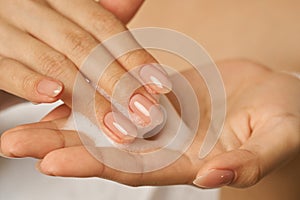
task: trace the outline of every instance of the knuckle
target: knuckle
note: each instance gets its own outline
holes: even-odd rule
[[[104,73],[103,74],[100,80],[100,87],[104,88],[110,92],[108,93],[111,93],[117,84],[118,82],[124,74],[124,71],[117,67],[110,67],[112,68],[108,68],[108,70]]]
[[[102,12],[96,11],[97,12],[92,12],[90,15],[90,19],[92,19],[92,24],[95,29],[96,34],[104,36],[109,36],[117,33],[117,28],[119,24],[119,20],[113,15],[107,15],[107,14]]]
[[[62,77],[64,74],[65,70],[69,67],[73,65],[73,63],[65,56],[61,54],[55,53],[47,53],[49,54],[45,54],[41,55],[39,59],[41,64],[41,70],[43,74],[54,78]]]
[[[69,53],[76,59],[78,59],[78,64],[80,60],[83,60],[96,45],[95,43],[96,43],[95,39],[85,32],[80,30],[81,31],[75,30],[77,31],[73,31],[66,33],[66,40],[68,44],[70,47]]]

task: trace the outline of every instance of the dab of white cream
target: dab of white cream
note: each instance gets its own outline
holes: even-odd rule
[[[150,80],[160,88],[163,88],[163,86],[161,82],[155,77],[154,76],[150,76]]]
[[[128,132],[121,126],[117,123],[115,122],[113,122],[113,124],[115,127],[116,128],[122,133],[125,135],[128,135]]]
[[[144,114],[144,115],[149,117],[150,115],[150,114],[146,108],[140,103],[137,101],[135,101],[134,104],[137,109]]]

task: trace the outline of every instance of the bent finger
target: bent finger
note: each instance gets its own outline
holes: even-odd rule
[[[10,53],[6,52],[8,55],[20,60],[30,66],[38,72],[56,77],[63,81],[66,89],[63,96],[63,100],[71,107],[72,101],[73,84],[74,84],[78,70],[74,64],[80,66],[88,56],[92,49],[96,47],[98,43],[91,35],[72,22],[62,16],[51,9],[33,2],[29,2],[37,13],[39,13],[39,19],[31,23],[30,13],[23,13],[15,17],[20,20],[14,22],[18,27],[28,31],[33,35],[48,44],[47,45],[26,34],[12,28],[12,32],[18,36],[13,42],[5,45],[12,46],[18,50],[11,50]],[[148,124],[158,115],[161,120],[163,115],[156,103],[142,87],[136,93],[141,94],[132,100],[129,109],[126,105],[124,106],[141,118],[144,124]],[[99,82],[100,88],[105,90],[108,95],[112,95],[115,86],[121,78],[126,72],[117,62],[113,62],[105,71]],[[102,67],[101,60],[110,55],[105,49],[97,58],[101,61],[94,66],[96,70]],[[25,50],[24,46],[29,43],[33,44],[28,54],[21,53]],[[105,108],[103,99],[99,98],[101,100],[96,110],[100,110]],[[89,77],[95,74],[89,65],[88,67]],[[98,85],[98,76],[92,79],[93,83]],[[130,84],[138,81],[129,75],[131,81]],[[48,21],[47,25],[43,26],[43,21]],[[64,55],[67,55],[67,59]],[[140,106],[134,106],[138,104]]]
[[[90,108],[96,108],[96,114],[100,124],[103,128],[104,132],[109,137],[116,142],[121,143],[131,142],[133,140],[133,136],[137,135],[136,128],[132,123],[132,122],[125,117],[120,115],[122,123],[116,123],[116,120],[105,116],[111,116],[111,110],[112,110],[110,102],[100,94],[94,91],[92,87],[80,73],[73,63],[63,55],[45,44],[37,40],[31,36],[11,26],[4,23],[0,28],[0,35],[5,32],[5,30],[9,29],[11,34],[15,36],[14,40],[10,42],[6,42],[9,38],[7,34],[3,34],[3,37],[0,37],[0,41],[4,41],[4,44],[0,46],[0,52],[5,53],[9,56],[19,59],[36,71],[42,74],[46,74],[53,77],[56,77],[64,82],[64,91],[61,96],[63,101],[70,107],[75,100],[73,97],[74,92],[74,88],[73,88],[75,81],[78,81],[82,90],[78,96],[78,98],[82,98],[83,102],[86,102],[86,106]],[[25,49],[27,43],[31,44],[31,47],[27,54],[24,54]],[[94,101],[84,97],[89,96],[96,99]],[[86,113],[88,118],[89,116],[94,113]],[[91,105],[92,101],[96,105]],[[127,130],[126,135],[123,130]],[[89,95],[96,93],[93,96]],[[9,46],[15,47],[13,49]],[[8,51],[5,50],[7,46]]]

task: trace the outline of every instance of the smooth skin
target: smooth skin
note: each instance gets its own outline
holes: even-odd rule
[[[134,186],[147,185],[157,185],[190,184],[194,183],[203,188],[213,188],[227,185],[239,188],[249,187],[255,184],[271,172],[297,156],[300,148],[300,81],[293,76],[271,70],[259,64],[243,60],[233,60],[219,63],[218,66],[223,77],[227,96],[227,116],[223,132],[219,141],[211,153],[203,160],[199,160],[198,155],[199,149],[209,122],[209,96],[205,91],[205,85],[195,81],[191,83],[197,93],[202,111],[202,119],[199,130],[194,142],[188,150],[180,159],[171,165],[161,170],[143,174],[132,174],[120,172],[105,166],[92,157],[82,145],[75,132],[57,130],[57,125],[63,123],[66,117],[71,113],[64,105],[56,109],[39,123],[20,126],[4,133],[1,138],[1,151],[5,156],[15,158],[32,157],[41,159],[36,166],[42,173],[54,176],[79,177],[98,177],[113,180],[125,184]],[[188,80],[195,80],[195,73],[191,70],[184,73]],[[239,76],[235,75],[238,71]]]
[[[275,70],[282,71],[292,71],[300,73],[300,59],[299,55],[300,49],[300,23],[298,23],[300,18],[300,1],[289,0],[281,1],[268,0],[260,1],[248,1],[232,0],[228,1],[206,0],[191,0],[187,1],[177,0],[151,0],[144,3],[139,13],[129,25],[132,29],[147,26],[170,28],[189,35],[205,48],[215,61],[233,58],[245,58],[259,62]],[[225,200],[239,199],[244,200],[264,200],[268,199],[277,200],[287,199],[292,200],[298,200],[300,196],[300,192],[299,188],[300,182],[300,153],[297,158],[276,170],[254,186],[246,189],[241,189],[229,187],[224,187],[220,192],[220,199]],[[170,66],[175,66],[181,69],[185,68],[182,63],[178,64],[178,60],[172,59],[175,57],[160,55],[155,52],[154,56]],[[157,12],[158,7],[164,12]]]
[[[109,37],[127,30],[124,24],[128,22],[142,4],[143,0],[109,1],[104,1],[100,3],[90,0],[62,1],[58,0],[12,1],[0,0],[0,89],[37,103],[48,103],[62,99],[71,109],[72,101],[73,85],[79,72],[80,68],[92,50]],[[106,70],[104,74],[96,84],[105,91],[108,95],[112,95],[116,84],[124,74],[136,67],[148,65],[153,73],[164,73],[150,63],[158,63],[149,53],[142,49],[125,54],[115,60]],[[95,108],[99,122],[104,128],[106,134],[116,142],[121,143],[131,142],[134,138],[135,133],[130,136],[121,133],[113,127],[112,119],[106,120],[111,114],[111,104],[107,99],[96,92],[96,103]],[[145,88],[141,87],[133,94],[140,94],[137,99],[150,107],[157,104],[155,95],[168,92],[170,88],[160,88],[148,81]],[[145,121],[145,125],[150,123],[150,119],[144,116],[137,109],[129,108],[130,113],[140,116],[141,120]],[[134,128],[134,124],[124,118],[130,130]],[[136,77],[137,81],[143,79],[142,75]],[[110,55],[109,48],[103,57]],[[134,39],[130,37],[135,43]]]

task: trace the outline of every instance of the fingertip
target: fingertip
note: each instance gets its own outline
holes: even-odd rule
[[[262,177],[262,173],[259,159],[258,159],[257,155],[248,150],[242,149],[237,149],[235,150],[229,151],[213,157],[202,166],[199,171],[196,178],[193,183],[198,187],[207,188],[214,188],[221,187],[227,185],[235,187],[242,188],[249,187],[255,185]]]
[[[64,88],[63,83],[57,80],[47,79],[48,78],[43,78],[37,83],[36,88],[37,93],[41,95],[41,96],[45,96],[48,97],[49,100],[52,101],[58,98],[61,94]]]
[[[144,66],[140,69],[139,74],[142,80],[143,80],[147,90],[151,93],[155,93],[164,94],[169,93],[172,89],[172,83],[169,78],[167,73],[160,69],[159,68],[159,67],[153,64],[149,64]]]
[[[218,188],[224,186],[230,185],[233,181],[235,177],[235,173],[231,170],[219,169],[212,169],[214,170],[210,170],[202,174],[199,174],[195,180],[193,182],[194,185],[201,188],[205,189],[209,189]]]
[[[132,124],[130,120],[129,120],[121,114],[117,113],[110,112],[105,115],[104,120],[104,127],[105,125],[104,131],[109,138],[116,142],[120,144],[127,144],[132,143],[137,135],[137,131],[136,127]]]
[[[38,170],[42,173],[50,176],[73,177],[88,177],[97,176],[102,173],[103,165],[88,153],[86,149],[82,146],[78,147],[72,147],[56,150],[51,152],[45,156],[43,160],[39,163]]]

